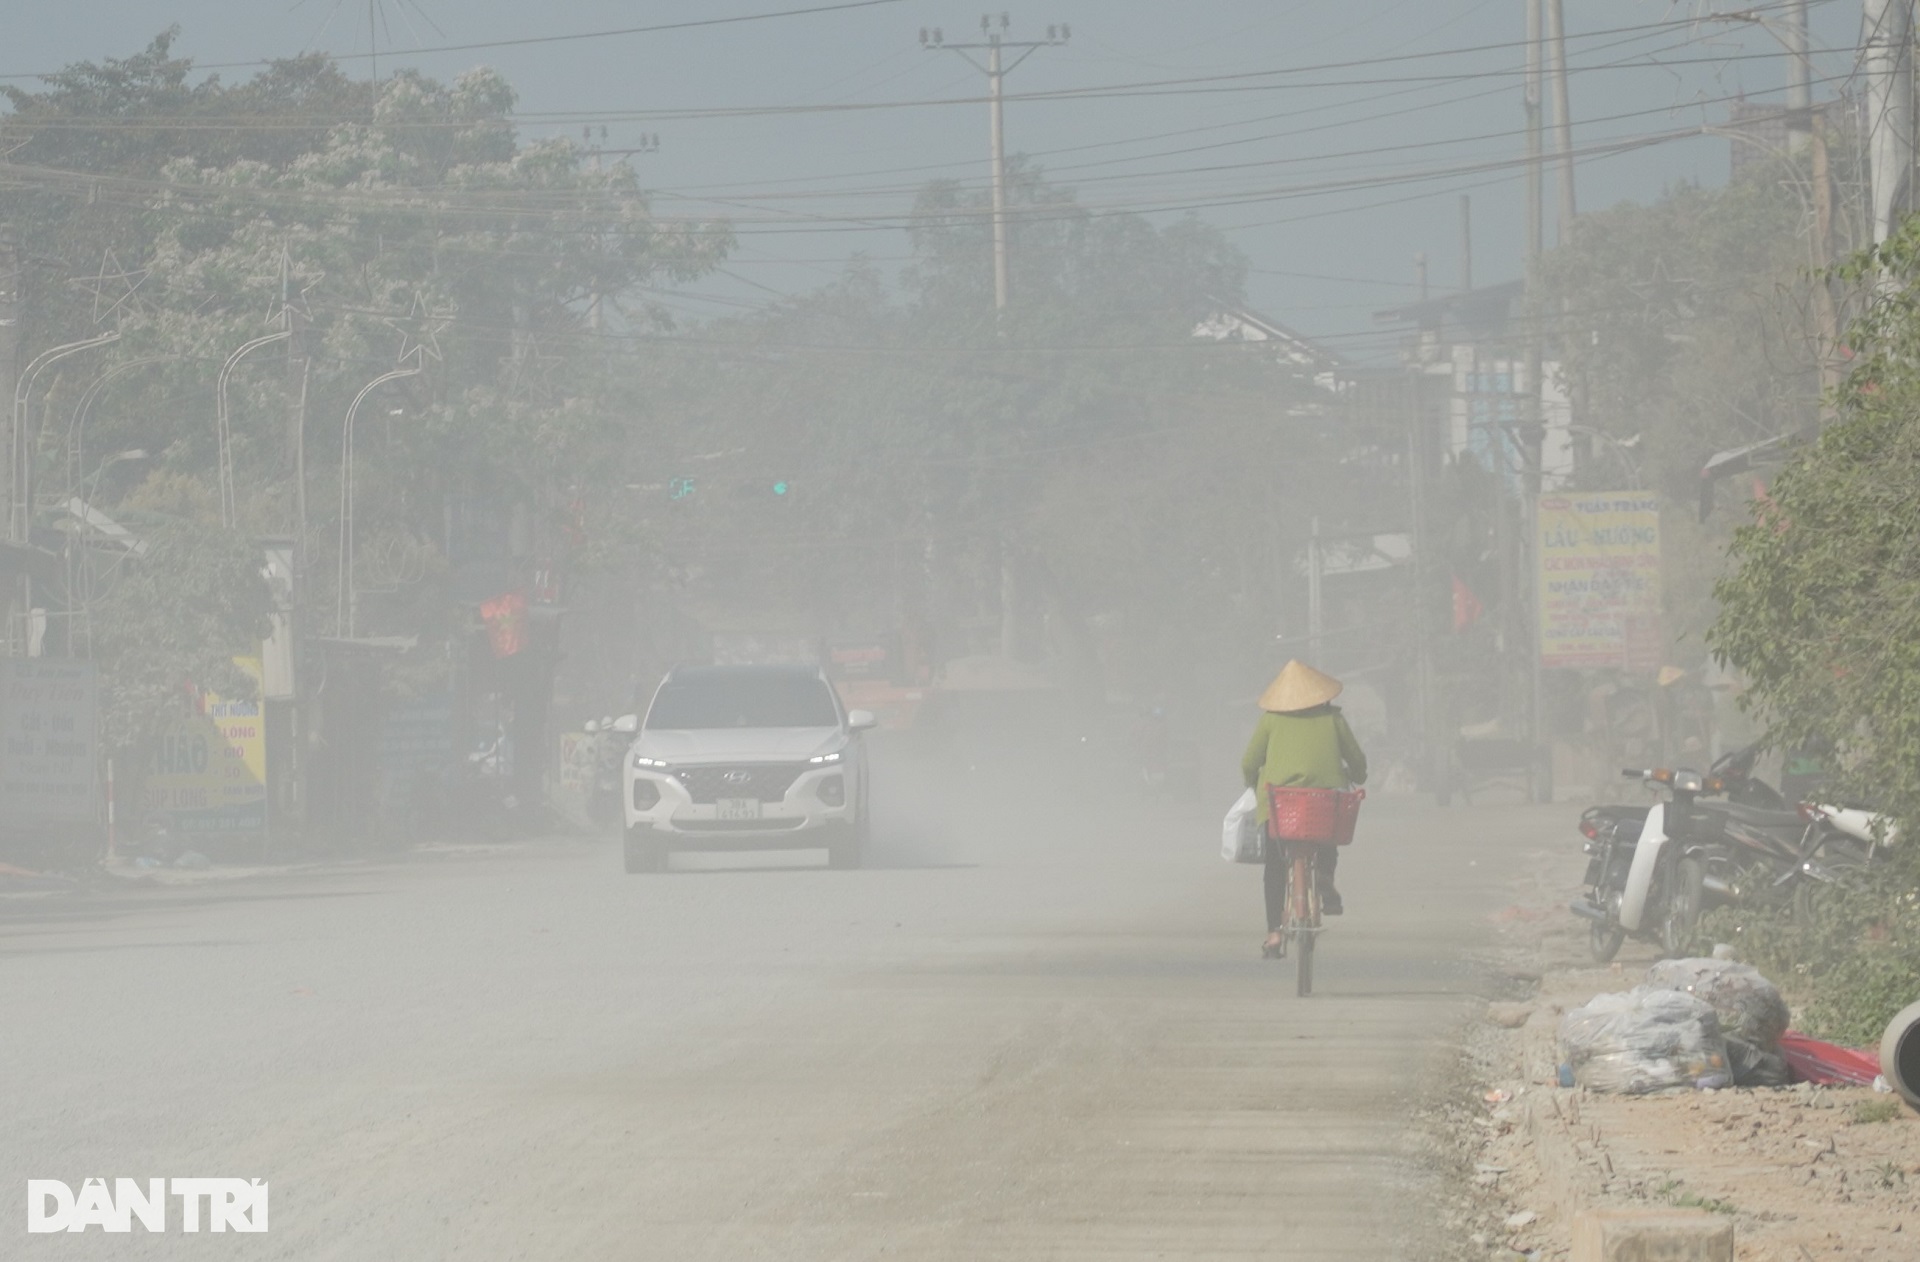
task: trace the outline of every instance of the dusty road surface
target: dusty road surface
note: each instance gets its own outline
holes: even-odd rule
[[[942,776],[883,758],[879,837],[868,870],[844,872],[734,860],[627,878],[610,843],[566,841],[485,859],[410,863],[208,888],[0,904],[0,1254],[9,1258],[566,1259],[869,1259],[1413,1258],[1439,1256],[1423,1198],[1434,1181],[1407,1144],[1407,1114],[1481,984],[1468,958],[1504,893],[1503,860],[1565,839],[1567,814],[1512,806],[1442,812],[1410,800],[1374,799],[1341,872],[1351,911],[1323,941],[1316,996],[1295,999],[1291,966],[1259,961],[1259,873],[1219,862],[1216,809],[1094,800],[1003,768]],[[25,1235],[26,1178],[248,1176],[271,1181],[269,1234],[145,1236]]]

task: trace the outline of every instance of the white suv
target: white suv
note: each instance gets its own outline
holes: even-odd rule
[[[662,871],[671,851],[745,851],[825,848],[833,867],[858,867],[868,836],[868,767],[863,732],[876,724],[872,713],[845,710],[823,672],[811,667],[758,665],[687,667],[671,671],[657,690],[627,758],[624,776],[625,864],[628,873]]]

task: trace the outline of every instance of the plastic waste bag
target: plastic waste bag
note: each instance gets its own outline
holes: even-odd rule
[[[1767,1051],[1773,1049],[1790,1024],[1790,1010],[1776,986],[1750,965],[1728,960],[1706,958],[1667,959],[1653,965],[1647,974],[1647,987],[1687,992],[1711,1004],[1718,1017],[1723,1035],[1736,1037]]]
[[[1731,1078],[1734,1085],[1742,1087],[1782,1087],[1791,1085],[1794,1077],[1786,1059],[1779,1051],[1763,1047],[1729,1034],[1725,1039]]]
[[[1257,802],[1254,790],[1248,789],[1236,801],[1223,820],[1222,845],[1222,857],[1226,862],[1255,864],[1264,862],[1264,834],[1259,824]]]
[[[1563,1016],[1556,1033],[1560,1049],[1578,1084],[1597,1091],[1624,1094],[1641,1094],[1682,1087],[1719,1087],[1731,1083],[1726,1048],[1713,1007],[1687,992],[1643,987],[1621,994],[1604,994]]]
[[[1852,1049],[1789,1032],[1780,1039],[1779,1050],[1798,1080],[1825,1085],[1864,1086],[1883,1091],[1880,1060],[1877,1051],[1870,1049]]]

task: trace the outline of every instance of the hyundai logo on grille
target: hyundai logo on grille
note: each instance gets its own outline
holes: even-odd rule
[[[751,771],[743,769],[736,769],[725,772],[722,778],[728,785],[745,785],[752,781],[754,775]]]

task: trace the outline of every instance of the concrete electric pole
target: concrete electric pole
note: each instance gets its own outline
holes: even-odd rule
[[[1875,244],[1885,241],[1896,231],[1908,208],[1914,157],[1912,35],[1913,0],[1864,0],[1862,65],[1866,82],[1868,150],[1871,196],[1871,239]]]
[[[1009,40],[1010,15],[982,15],[980,41],[966,43],[947,43],[942,28],[921,28],[920,45],[928,51],[954,51],[987,76],[991,151],[991,202],[995,312],[1004,313],[1009,306],[1010,290],[1003,85],[1005,77],[1041,48],[1064,46],[1072,34],[1067,25],[1048,26],[1044,40],[1016,41]],[[998,546],[1001,577],[1001,613],[1000,646],[1002,657],[1015,658],[1020,644],[1020,586],[1011,543],[1003,537]],[[1009,51],[1018,53],[1009,65],[1005,59]],[[984,63],[973,54],[985,53]]]
[[[20,265],[11,224],[0,224],[0,397],[10,402],[13,398],[19,372],[20,318]],[[12,477],[12,462],[18,458],[18,452],[9,452],[10,489],[17,479]],[[11,501],[9,497],[7,519],[12,520]]]
[[[1564,0],[1544,0],[1546,7],[1546,37],[1549,66],[1553,89],[1555,145],[1558,155],[1558,179],[1559,211],[1556,241],[1561,246],[1568,244],[1577,211],[1564,21]]]
[[[1529,276],[1539,257],[1543,243],[1542,204],[1542,85],[1541,0],[1523,0],[1525,7],[1525,35],[1524,118],[1526,153],[1525,195],[1526,261]]]
[[[993,256],[996,311],[1008,308],[1010,295],[1006,201],[1006,173],[1003,92],[1004,78],[1039,49],[1064,45],[1071,36],[1070,26],[1049,26],[1044,41],[1010,41],[1006,34],[1010,26],[1009,14],[1003,13],[997,16],[983,15],[981,21],[982,40],[969,43],[947,43],[941,28],[921,29],[921,45],[929,51],[954,51],[987,76],[990,120]],[[1009,65],[1004,59],[1009,50],[1020,53]],[[985,63],[972,54],[984,51]]]
[[[1807,0],[1788,0],[1783,42],[1789,51],[1787,103],[1788,111],[1787,121],[1790,152],[1796,155],[1806,152],[1811,144],[1813,125]]]

